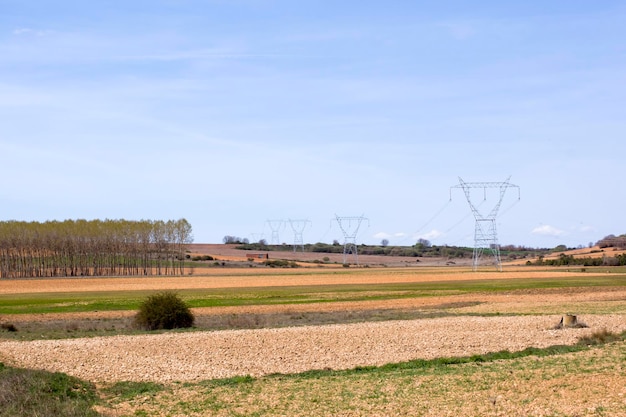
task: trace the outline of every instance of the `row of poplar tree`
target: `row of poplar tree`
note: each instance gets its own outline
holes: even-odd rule
[[[53,277],[76,276],[120,276],[183,275],[186,245],[193,242],[191,225],[184,219],[164,221],[143,220],[139,221],[115,220],[75,220],[36,222],[4,221],[0,223],[0,278]]]

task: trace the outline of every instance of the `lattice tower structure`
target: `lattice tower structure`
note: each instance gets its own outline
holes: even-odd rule
[[[336,221],[343,234],[344,238],[343,263],[346,264],[349,253],[353,255],[355,259],[355,263],[359,266],[358,252],[356,242],[356,238],[361,225],[363,221],[369,221],[365,216],[336,216]]]
[[[259,243],[263,240],[264,236],[264,233],[251,233],[250,235],[252,239],[252,243]]]
[[[496,219],[507,189],[512,188],[517,188],[518,192],[518,200],[520,197],[520,191],[519,186],[509,183],[510,177],[501,182],[465,182],[459,176],[459,184],[450,188],[450,200],[452,195],[452,189],[459,188],[463,190],[475,220],[474,243],[472,266],[473,271],[477,271],[482,257],[485,252],[491,252],[494,260],[494,264],[497,270],[502,271],[502,264],[499,245],[497,236]],[[497,189],[498,198],[496,203],[487,214],[483,214],[475,203],[471,191],[474,189],[482,189],[483,193],[483,204],[487,199],[487,189]]]
[[[285,221],[283,219],[279,219],[269,220],[268,218],[267,222],[271,231],[271,237],[270,244],[275,245],[280,245],[280,240],[279,236],[280,232],[284,229],[285,225]]]
[[[309,219],[288,219],[288,221],[294,234],[294,239],[293,248],[294,254],[297,250],[299,246],[304,253],[304,244],[303,233],[307,225],[311,223]]]

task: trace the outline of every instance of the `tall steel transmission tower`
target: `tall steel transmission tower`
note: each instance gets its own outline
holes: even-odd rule
[[[307,225],[311,223],[309,219],[288,219],[291,227],[294,233],[294,238],[293,251],[296,252],[299,246],[304,253],[304,245],[303,232]]]
[[[283,230],[285,225],[285,221],[283,219],[269,220],[269,219],[265,222],[267,222],[270,228],[271,232],[271,239],[270,244],[275,245],[280,245],[279,233]]]
[[[252,243],[261,243],[261,242],[264,238],[264,233],[251,233],[250,235],[252,239]]]
[[[474,271],[477,270],[482,256],[485,251],[490,251],[494,258],[494,264],[499,271],[502,271],[502,266],[500,254],[500,248],[497,237],[496,224],[496,218],[506,192],[507,188],[517,188],[519,200],[520,194],[519,186],[509,183],[510,177],[502,182],[464,182],[459,176],[459,184],[450,188],[450,200],[452,197],[452,188],[460,188],[464,191],[465,195],[475,219],[474,245],[472,266]],[[483,189],[483,202],[487,201],[487,189],[497,189],[499,193],[499,199],[487,215],[482,214],[479,210],[477,205],[473,201],[471,193],[471,189]]]
[[[355,263],[359,265],[356,241],[357,235],[362,222],[365,220],[370,221],[362,215],[357,217],[342,217],[335,215],[338,224],[344,236],[343,264],[347,264],[347,255],[353,254],[355,258]]]

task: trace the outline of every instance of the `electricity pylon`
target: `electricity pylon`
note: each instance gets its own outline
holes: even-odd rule
[[[301,247],[303,253],[304,251],[304,247],[303,232],[307,225],[311,223],[308,219],[288,219],[291,227],[294,233],[294,240],[293,249],[294,253],[296,252],[298,247]]]
[[[461,188],[464,192],[469,205],[475,219],[474,245],[472,266],[473,271],[477,271],[483,253],[487,250],[491,252],[494,258],[494,264],[499,271],[502,271],[502,264],[500,254],[500,248],[497,237],[496,224],[496,218],[505,194],[508,188],[518,188],[518,199],[520,198],[520,194],[519,186],[509,183],[510,177],[502,182],[464,182],[459,176],[459,184],[450,188],[450,200],[452,197],[452,188]],[[483,189],[483,202],[487,200],[487,189],[496,188],[499,192],[499,199],[487,215],[483,215],[472,201],[471,189]]]
[[[347,255],[351,253],[355,258],[356,264],[359,265],[356,241],[356,237],[361,224],[365,220],[370,221],[362,215],[357,217],[341,217],[336,215],[336,220],[344,236],[343,264],[347,264]]]
[[[250,235],[252,239],[252,243],[260,243],[264,238],[264,233],[251,233]]]
[[[269,219],[265,222],[267,222],[271,230],[271,239],[270,244],[275,245],[280,245],[279,232],[284,229],[285,223],[286,222],[282,219],[270,220]]]

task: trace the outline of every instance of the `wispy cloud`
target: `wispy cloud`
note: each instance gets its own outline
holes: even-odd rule
[[[35,36],[46,36],[54,33],[54,31],[48,30],[41,30],[29,28],[18,28],[13,30],[13,35],[20,36],[28,36],[26,35]]]
[[[157,61],[184,61],[191,60],[214,59],[246,59],[269,58],[280,58],[288,55],[280,54],[258,53],[240,53],[233,50],[224,50],[216,48],[217,49],[207,49],[189,50],[164,52],[152,54],[144,54],[121,56],[113,57],[118,60]]]
[[[424,239],[429,240],[438,238],[444,235],[444,233],[436,229],[431,230],[431,231],[413,236],[415,240],[416,239]]]
[[[535,228],[530,232],[535,235],[546,236],[557,237],[562,236],[566,233],[564,231],[550,225],[542,225]]]
[[[373,235],[374,238],[379,239],[399,238],[403,238],[407,236],[406,233],[402,232],[390,233],[382,231]]]

